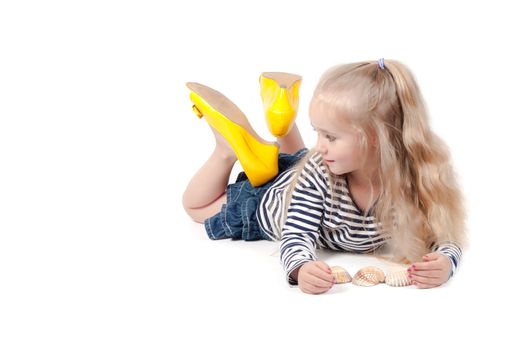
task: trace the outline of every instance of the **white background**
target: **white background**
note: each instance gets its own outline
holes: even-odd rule
[[[273,0],[262,2],[198,1],[48,1],[44,2],[2,1],[0,11],[0,349],[208,349],[348,348],[363,346],[414,349],[438,349],[453,344],[508,348],[525,343],[520,326],[525,311],[524,215],[525,182],[525,94],[526,90],[525,13],[515,2],[426,2],[358,1],[290,2]],[[202,226],[192,222],[181,208],[181,195],[189,179],[212,150],[214,140],[206,123],[193,115],[184,82],[195,81],[211,86],[231,98],[245,113],[262,137],[272,140],[265,126],[257,82],[261,71],[285,71],[303,75],[298,123],[308,145],[314,143],[306,108],[319,75],[334,64],[382,58],[400,60],[413,70],[427,102],[433,128],[448,144],[467,199],[470,244],[456,278],[440,288],[425,290],[409,288],[338,286],[326,294],[312,297],[286,285],[273,242],[209,241]],[[321,254],[321,258],[352,270],[375,261],[349,254]]]

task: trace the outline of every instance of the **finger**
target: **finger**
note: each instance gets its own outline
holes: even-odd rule
[[[331,271],[331,269],[329,269],[329,272],[321,267],[321,266],[316,265],[317,267],[317,269],[313,269],[311,272],[311,274],[325,281],[334,283],[333,282],[335,279]]]
[[[420,289],[427,289],[436,287],[440,285],[441,284],[431,284],[423,283],[415,281],[411,283],[413,285]]]
[[[308,274],[305,279],[307,283],[316,287],[321,288],[327,288],[332,286],[333,284],[333,277],[334,276],[330,275],[329,279],[324,279],[315,274],[316,273],[320,272],[315,270],[315,271],[315,273],[313,273]]]
[[[332,286],[326,287],[322,287],[315,285],[312,284],[307,281],[306,282],[303,289],[307,290],[310,294],[320,294],[330,289],[331,287]]]
[[[420,277],[425,277],[433,279],[441,278],[442,272],[437,270],[429,270],[427,271],[423,271],[409,272],[409,277],[411,278],[415,276]]]
[[[413,276],[409,279],[413,282],[415,282],[423,284],[429,284],[433,285],[438,284],[439,280],[438,278],[435,278],[424,276],[411,275]]]
[[[433,261],[438,259],[441,255],[441,254],[436,252],[432,252],[427,254],[422,257],[424,261]]]
[[[304,282],[301,286],[300,288],[302,291],[303,292],[307,294],[317,294],[317,292],[315,287],[309,284]]]
[[[312,286],[304,282],[300,287],[301,291],[307,294],[315,294]]]
[[[411,265],[409,269],[412,270],[416,271],[425,270],[439,270],[441,269],[441,265],[439,261],[431,261],[429,262],[416,262]]]
[[[318,268],[330,274],[332,273],[330,266],[328,265],[324,262],[319,260],[320,261],[316,261],[314,265]]]

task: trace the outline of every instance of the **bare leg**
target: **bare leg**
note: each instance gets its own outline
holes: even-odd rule
[[[183,195],[182,199],[184,208],[191,218],[196,222],[203,223],[205,219],[210,217],[219,212],[223,204],[226,203],[226,189],[232,168],[237,159],[235,154],[230,146],[217,131],[211,128],[216,136],[216,147],[209,158],[193,177],[189,183]]]
[[[228,143],[216,130],[211,127],[216,139],[216,147],[209,158],[193,177],[187,186],[182,199],[185,210],[194,221],[201,223],[206,219],[218,213],[221,209],[222,205],[226,203],[226,194],[225,192],[232,169],[237,159],[236,155]],[[281,152],[292,154],[305,147],[303,140],[296,124],[295,123],[288,134],[278,139]]]
[[[289,133],[282,137],[279,137],[277,140],[280,146],[280,152],[292,154],[305,147],[302,137],[298,128],[295,122]]]

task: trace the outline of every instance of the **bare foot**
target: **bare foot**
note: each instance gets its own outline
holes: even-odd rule
[[[220,133],[215,129],[211,126],[209,125],[215,137],[216,141],[216,149],[215,151],[219,153],[224,158],[229,160],[236,161],[237,157],[234,151],[230,145]]]

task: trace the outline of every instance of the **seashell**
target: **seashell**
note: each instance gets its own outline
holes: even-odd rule
[[[395,287],[400,287],[407,286],[411,285],[411,281],[408,277],[408,273],[406,269],[392,269],[387,272],[385,282],[387,285]]]
[[[346,283],[348,283],[352,281],[352,279],[349,273],[343,268],[339,266],[335,266],[331,267],[332,274],[335,278],[337,284]]]
[[[385,278],[384,272],[380,269],[376,267],[372,266],[368,266],[361,269],[353,276],[352,283],[359,286],[373,286],[378,284],[384,282]]]

